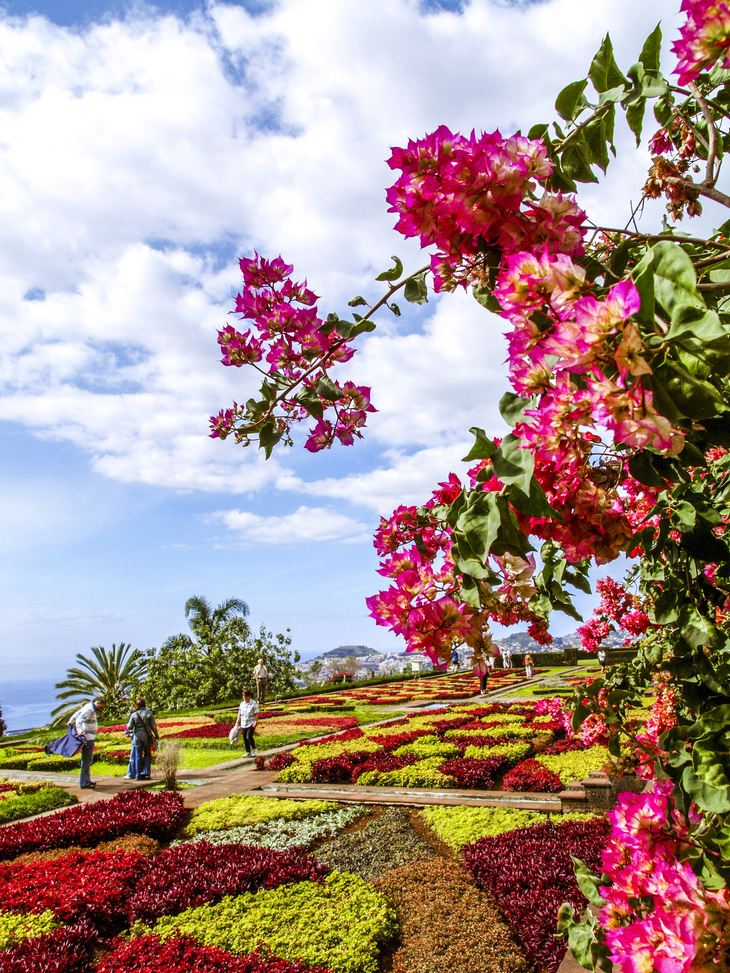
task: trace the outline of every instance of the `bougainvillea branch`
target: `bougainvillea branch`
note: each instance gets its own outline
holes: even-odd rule
[[[658,777],[664,816],[680,815],[698,847],[658,841],[656,849],[668,866],[661,884],[645,884],[640,857],[608,868],[619,905],[584,924],[566,918],[587,965],[612,955],[627,969],[651,969],[634,959],[655,944],[665,968],[690,973],[725,957],[730,836],[730,352],[730,220],[707,237],[677,233],[674,223],[700,215],[703,205],[730,206],[730,197],[717,187],[730,128],[730,5],[724,0],[682,0],[684,21],[674,48],[678,85],[666,79],[660,69],[662,33],[657,26],[626,73],[618,67],[607,35],[584,77],[564,87],[555,101],[558,122],[536,124],[525,134],[455,133],[445,126],[392,151],[389,164],[398,174],[386,197],[398,231],[429,249],[432,286],[441,294],[468,287],[481,305],[506,321],[510,390],[499,403],[507,434],[496,440],[475,426],[468,484],[451,473],[421,507],[401,507],[382,521],[374,540],[389,587],[368,601],[372,616],[440,665],[449,660],[455,645],[467,644],[480,674],[492,649],[489,623],[529,623],[532,636],[547,644],[550,615],[555,609],[580,619],[572,603],[573,589],[589,592],[588,569],[624,555],[638,564],[625,587],[604,586],[601,609],[582,629],[584,644],[596,650],[613,626],[622,626],[639,641],[636,659],[575,692],[572,723],[584,740],[607,742],[617,769]],[[259,333],[223,339],[242,361],[267,357],[272,367],[264,404],[249,401],[246,422],[267,419],[249,432],[267,451],[308,413],[318,420],[305,448],[317,449],[358,437],[367,411],[363,391],[324,385],[333,339],[346,356],[353,333],[370,329],[372,322],[317,324],[314,295],[290,281],[290,268],[256,260],[245,263],[240,312],[254,319]],[[621,114],[640,146],[648,106],[661,127],[648,140],[651,163],[641,200],[663,198],[670,220],[655,234],[640,231],[634,206],[623,230],[597,225],[582,210],[575,195],[580,185],[599,181],[615,154],[614,127]],[[637,733],[630,713],[647,691],[657,697],[646,729]],[[423,272],[405,286],[406,298],[421,304],[427,296]],[[648,917],[641,898],[621,896],[627,888],[645,888],[655,911]],[[285,388],[306,373],[306,393],[287,400]],[[621,847],[630,828],[616,817],[612,846]],[[241,410],[219,420],[218,435],[231,433]],[[283,413],[275,420],[267,405],[283,393]],[[667,919],[673,895],[692,901]],[[657,926],[667,921],[666,948],[656,945]],[[381,279],[399,280],[400,261]],[[589,889],[590,877],[578,872],[581,890]],[[296,295],[305,310],[290,310]]]

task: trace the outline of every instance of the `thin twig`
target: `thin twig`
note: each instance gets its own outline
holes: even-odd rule
[[[703,291],[719,291],[730,288],[730,281],[725,282],[697,283],[697,289]]]
[[[689,86],[702,111],[708,130],[709,145],[702,139],[703,143],[708,150],[708,154],[706,174],[704,184],[713,186],[716,180],[715,171],[715,161],[717,150],[717,133],[714,122],[714,118],[707,103],[699,89],[694,82],[690,82]]]
[[[281,401],[289,396],[294,389],[319,368],[331,357],[332,353],[344,345],[350,338],[341,338],[329,348],[325,357],[316,361],[282,392],[273,399],[267,409],[258,420],[235,431],[239,434],[247,434],[263,424],[270,418],[275,408]],[[361,320],[367,320],[381,307],[388,302],[393,295],[411,279],[430,269],[430,264],[412,273],[396,284],[391,285],[385,295],[368,310]]]

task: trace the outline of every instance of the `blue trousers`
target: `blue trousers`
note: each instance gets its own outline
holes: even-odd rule
[[[82,787],[87,786],[91,783],[90,771],[95,743],[95,741],[91,741],[82,745],[81,752],[81,765],[79,785]]]
[[[150,776],[151,770],[151,756],[150,741],[147,733],[138,733],[133,735],[132,740],[130,758],[127,774],[127,776],[133,779],[137,779]]]

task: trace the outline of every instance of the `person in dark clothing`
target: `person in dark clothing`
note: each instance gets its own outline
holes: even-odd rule
[[[151,776],[151,760],[153,743],[159,742],[159,734],[154,717],[153,712],[147,708],[144,698],[138,697],[135,703],[135,708],[131,714],[125,732],[132,737],[132,745],[129,764],[126,779],[148,780]]]

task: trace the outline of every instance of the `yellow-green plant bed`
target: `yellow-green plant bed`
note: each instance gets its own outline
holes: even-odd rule
[[[191,936],[206,945],[221,948],[238,955],[248,954],[263,944],[274,954],[288,960],[324,966],[335,973],[376,973],[380,949],[397,931],[395,914],[383,895],[358,876],[347,873],[332,872],[323,882],[302,882],[280,886],[274,889],[226,897],[217,905],[191,908],[174,917],[162,917],[152,930],[163,939],[178,935]],[[132,931],[142,935],[150,930],[140,924]]]
[[[438,837],[456,851],[460,851],[463,846],[485,836],[494,836],[516,829],[546,822],[548,815],[544,812],[509,808],[489,807],[445,807],[434,806],[423,809],[421,816]],[[587,820],[595,815],[578,812],[552,815],[551,820],[555,824],[569,820]]]
[[[296,820],[334,810],[338,807],[337,802],[316,800],[300,801],[244,795],[233,795],[229,797],[207,802],[193,810],[191,818],[185,830],[185,836],[190,837],[202,832],[222,830],[274,820]]]

